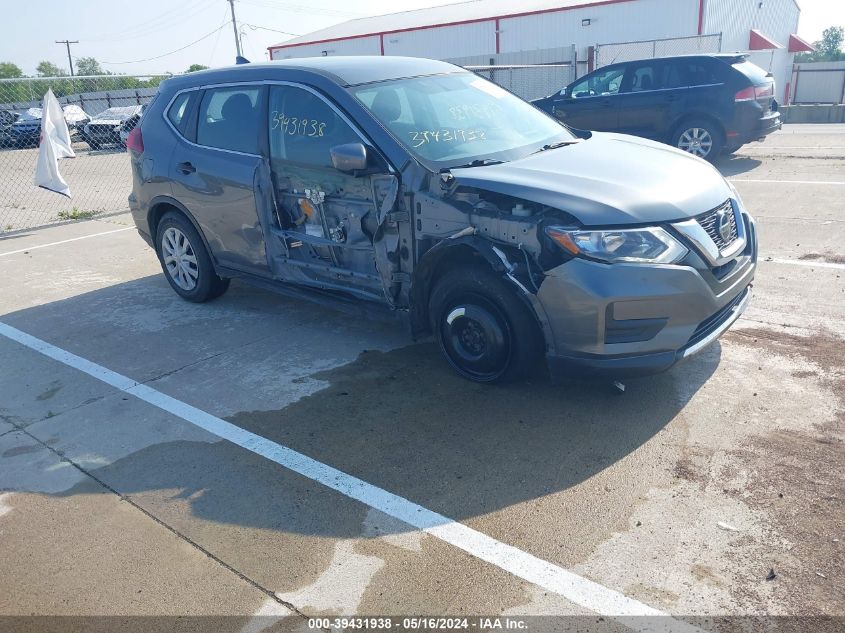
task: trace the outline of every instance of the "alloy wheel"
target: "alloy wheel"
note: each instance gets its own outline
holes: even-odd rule
[[[707,129],[699,127],[694,127],[686,130],[680,135],[678,142],[678,148],[697,156],[703,158],[707,157],[711,152],[713,145],[713,139],[710,133]]]
[[[196,255],[186,235],[176,227],[169,227],[162,235],[162,256],[168,274],[175,284],[185,291],[192,291],[197,285],[199,274]]]

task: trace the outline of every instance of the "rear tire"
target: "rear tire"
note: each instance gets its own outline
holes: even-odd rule
[[[526,377],[536,371],[542,348],[542,337],[535,318],[528,305],[517,296],[515,288],[493,271],[480,268],[465,268],[449,271],[436,284],[429,299],[429,314],[434,334],[442,351],[450,365],[463,377],[479,383],[506,382]]]
[[[680,124],[673,135],[671,144],[680,149],[710,162],[715,162],[721,154],[724,143],[721,131],[716,124],[704,119],[690,119]]]
[[[198,303],[209,301],[220,296],[228,289],[229,279],[222,278],[217,275],[210,257],[200,236],[191,222],[180,213],[171,211],[166,213],[159,222],[156,233],[156,251],[164,273],[173,290],[185,300]]]

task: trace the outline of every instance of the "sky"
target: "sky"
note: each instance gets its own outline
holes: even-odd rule
[[[80,40],[71,46],[72,57],[95,57],[107,71],[122,74],[181,73],[194,63],[213,67],[232,64],[234,57],[234,37],[228,0],[41,0],[34,6],[15,0],[0,0],[0,61],[10,61],[21,67],[25,74],[34,75],[36,64],[45,59],[67,70],[68,63],[66,48],[55,40]],[[333,0],[236,0],[235,5],[245,56],[254,61],[266,59],[267,46],[283,42],[294,34],[303,34],[354,18],[445,4],[453,0],[358,0],[352,3]],[[845,26],[845,0],[798,0],[802,10],[798,35],[811,42],[820,39],[823,29],[832,25]]]

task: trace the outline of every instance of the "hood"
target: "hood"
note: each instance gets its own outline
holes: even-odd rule
[[[105,119],[94,118],[90,120],[89,124],[94,125],[111,125],[116,126],[120,124],[127,119],[123,119],[109,118]]]
[[[732,195],[730,187],[719,172],[706,161],[666,145],[627,135],[600,133],[593,133],[590,139],[498,165],[455,169],[451,171],[458,184],[507,195],[565,211],[586,225],[618,225],[665,222],[686,219],[717,207]]]
[[[42,114],[42,108],[30,108],[23,112],[22,112],[20,116],[12,125],[18,127],[40,125]]]

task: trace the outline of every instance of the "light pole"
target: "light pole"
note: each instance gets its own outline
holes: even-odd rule
[[[237,25],[234,6],[234,0],[228,0],[230,5],[232,18],[233,28],[235,39],[237,57],[241,57],[242,55],[241,44]]]
[[[77,41],[61,40],[63,41],[56,41],[56,43],[62,44],[66,44],[69,65],[70,69],[70,75],[74,77],[74,72],[72,60],[70,50],[70,44],[80,43]]]

